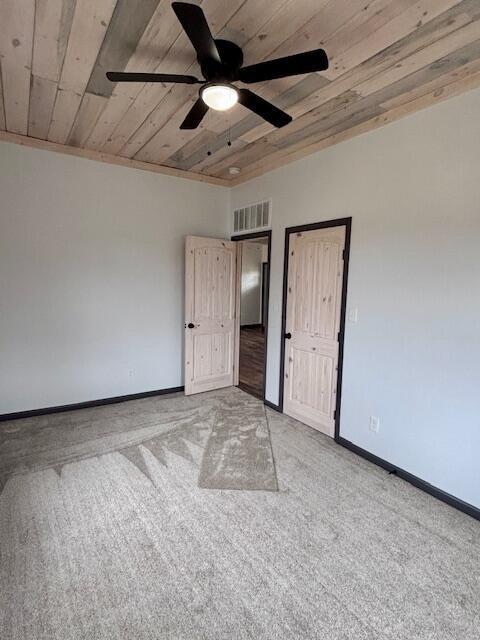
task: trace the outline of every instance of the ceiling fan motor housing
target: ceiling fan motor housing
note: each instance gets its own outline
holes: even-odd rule
[[[186,2],[173,1],[172,7],[186,34],[195,49],[204,80],[191,75],[154,73],[107,72],[107,78],[113,82],[162,82],[201,85],[198,99],[193,105],[181,125],[179,129],[197,129],[209,108],[221,111],[228,110],[237,102],[277,128],[288,125],[293,120],[291,116],[257,94],[244,87],[236,87],[232,84],[239,80],[245,85],[298,75],[323,71],[328,69],[328,58],[323,48],[262,62],[244,67],[242,49],[233,42],[222,39],[214,39],[203,11],[199,5]]]
[[[197,58],[201,68],[204,78],[209,82],[231,82],[238,79],[238,72],[243,63],[243,53],[240,47],[234,43],[226,40],[216,39],[215,41],[221,61],[220,64],[212,58]]]

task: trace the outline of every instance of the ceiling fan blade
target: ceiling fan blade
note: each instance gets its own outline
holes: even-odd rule
[[[106,75],[109,80],[113,82],[140,82],[142,83],[147,82],[160,83],[158,82],[173,83],[195,84],[203,82],[193,76],[187,75],[147,73],[112,72],[107,72]]]
[[[242,68],[239,72],[239,79],[247,84],[313,72],[322,71],[328,69],[329,64],[327,55],[323,49],[318,49],[312,51],[298,54],[260,63]]]
[[[221,62],[220,56],[203,11],[199,6],[184,2],[173,2],[172,7],[197,53],[199,60],[213,59],[217,63]]]
[[[258,115],[274,126],[280,128],[288,124],[292,121],[292,117],[269,102],[247,89],[238,89],[239,97],[238,102]]]
[[[209,107],[205,103],[201,97],[199,97],[192,107],[189,112],[180,126],[180,129],[194,129],[198,127],[207,112]]]

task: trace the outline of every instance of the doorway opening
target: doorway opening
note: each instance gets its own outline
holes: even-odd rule
[[[262,400],[265,400],[265,384],[266,366],[270,269],[270,257],[271,231],[263,231],[256,233],[235,236],[231,239],[238,242],[237,257],[237,296],[238,376],[236,380],[239,387],[248,393]]]

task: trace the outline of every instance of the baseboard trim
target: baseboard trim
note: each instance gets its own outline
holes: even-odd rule
[[[78,403],[44,408],[0,415],[0,422],[20,419],[76,410],[81,409],[125,402],[145,398],[162,395],[180,392],[184,391],[184,386],[175,387],[126,395],[113,397]]]
[[[475,519],[480,521],[480,509],[459,499],[410,473],[383,459],[358,446],[341,436],[335,439],[338,444],[367,460],[381,467],[387,471],[406,481],[443,502],[465,513]]]
[[[367,460],[393,474],[447,504],[480,521],[480,509],[442,490],[414,475],[362,448],[341,436],[335,439],[338,444]],[[44,408],[0,415],[0,422],[71,411],[81,409],[125,402],[145,398],[181,392],[185,390],[183,386],[113,397],[78,403]],[[265,399],[263,404],[271,409],[281,413],[280,406]]]
[[[279,406],[265,399],[264,400],[264,405],[268,407],[273,410],[278,411],[276,412],[282,413],[282,412]]]

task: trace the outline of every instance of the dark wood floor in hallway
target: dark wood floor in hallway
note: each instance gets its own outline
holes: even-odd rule
[[[245,391],[263,400],[264,378],[264,346],[265,336],[263,328],[258,326],[245,326],[240,329],[239,386]]]

